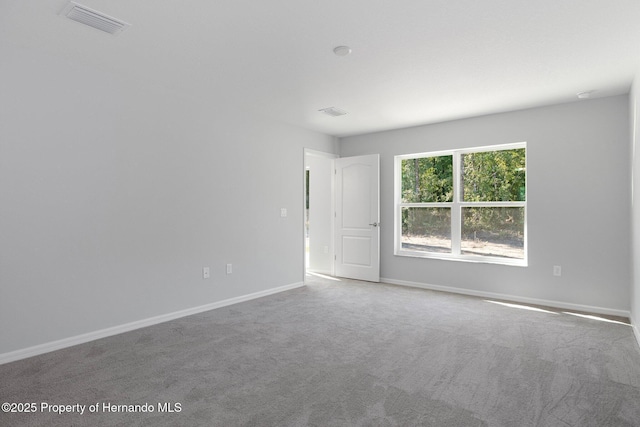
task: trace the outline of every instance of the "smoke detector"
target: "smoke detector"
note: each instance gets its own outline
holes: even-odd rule
[[[346,46],[338,46],[333,49],[334,54],[338,56],[345,56],[349,55],[352,51],[352,49],[350,47]]]
[[[130,24],[107,15],[103,13],[71,1],[63,10],[60,15],[110,34],[117,35],[131,25]]]
[[[345,115],[347,114],[347,112],[343,110],[333,107],[327,107],[329,108],[324,108],[317,111],[319,111],[327,115],[334,117]]]

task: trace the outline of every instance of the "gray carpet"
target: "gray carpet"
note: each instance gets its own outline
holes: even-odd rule
[[[357,282],[311,279],[305,287],[0,366],[0,402],[37,403],[37,413],[0,414],[0,425],[9,426],[324,426],[640,426],[640,350],[628,325],[591,320],[560,313],[532,311],[487,302],[482,299],[402,287]],[[87,405],[84,414],[59,414],[42,411],[41,403]],[[122,412],[107,412],[107,405],[140,405],[136,407],[115,407]],[[145,402],[153,407],[155,412],[142,412]],[[97,412],[88,413],[90,405],[97,405]]]

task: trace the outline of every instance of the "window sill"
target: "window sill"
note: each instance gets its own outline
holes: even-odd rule
[[[493,264],[522,267],[528,267],[528,263],[527,259],[518,259],[494,257],[467,255],[457,255],[438,253],[430,253],[402,250],[396,250],[393,255],[397,256],[419,258],[454,261],[474,263]]]

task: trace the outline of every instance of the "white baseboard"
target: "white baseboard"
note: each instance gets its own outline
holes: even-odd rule
[[[583,312],[609,315],[630,318],[630,311],[593,306],[569,303],[559,301],[530,298],[507,294],[479,291],[460,288],[428,284],[424,283],[398,280],[387,278],[381,278],[381,281],[386,283],[404,286],[447,292],[473,296],[518,302],[522,303],[538,305]],[[636,337],[638,337],[637,328],[636,329]]]
[[[87,333],[14,351],[2,354],[0,354],[0,364],[4,364],[80,344],[146,327],[219,308],[274,294],[304,286],[304,282],[299,282],[224,300],[200,306],[161,315]]]

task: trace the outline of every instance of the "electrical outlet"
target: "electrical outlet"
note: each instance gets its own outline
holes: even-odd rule
[[[207,279],[210,278],[210,268],[208,267],[203,267],[203,279]]]
[[[557,265],[553,266],[553,275],[559,277],[563,274],[562,273],[561,266]]]
[[[232,264],[228,263],[230,264],[226,264],[226,274],[232,274],[233,270],[232,268]]]
[[[287,217],[287,208],[281,208],[280,211],[280,216],[284,218],[285,217]]]

